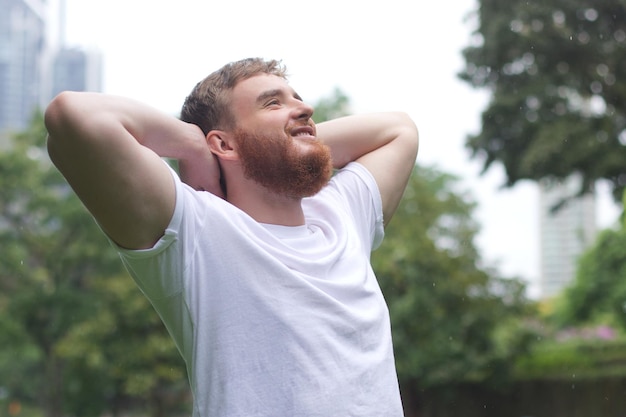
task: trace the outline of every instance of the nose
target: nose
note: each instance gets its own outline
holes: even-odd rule
[[[294,108],[294,114],[296,119],[300,119],[307,120],[311,118],[314,112],[314,110],[312,106],[302,101],[300,101],[296,100],[296,105]]]

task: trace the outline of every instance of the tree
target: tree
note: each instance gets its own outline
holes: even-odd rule
[[[27,130],[7,138],[7,145],[0,153],[0,303],[0,389],[7,390],[10,398],[26,403],[37,403],[48,417],[65,415],[97,416],[106,411],[114,416],[137,407],[153,416],[174,415],[189,408],[190,393],[183,361],[156,313],[124,270],[118,257],[92,218],[48,159],[45,147],[46,134],[42,114],[38,113]],[[348,98],[337,88],[332,97],[320,101],[317,112],[320,117],[337,117],[345,114]]]
[[[482,132],[468,138],[467,145],[474,155],[483,157],[485,171],[496,161],[503,164],[507,176],[506,185],[511,186],[521,179],[563,179],[574,173],[581,173],[583,180],[581,192],[591,189],[598,179],[609,180],[616,200],[620,200],[626,181],[626,170],[623,163],[626,155],[626,0],[603,0],[585,4],[575,0],[515,0],[504,3],[497,0],[480,0],[476,15],[478,25],[471,45],[464,50],[466,65],[460,77],[474,87],[488,89],[492,95],[487,109],[482,113]]]
[[[555,313],[558,323],[562,326],[571,326],[591,324],[606,324],[619,326],[622,330],[626,332],[626,259],[623,254],[626,246],[626,217],[623,217],[620,229],[608,229],[601,232],[593,246],[582,255],[579,261],[576,278],[573,284],[566,288]]]
[[[166,399],[185,397],[188,392],[183,363],[154,311],[124,271],[118,257],[92,218],[48,159],[45,147],[46,135],[42,115],[38,113],[27,130],[9,138],[8,145],[0,155],[0,303],[0,388],[7,390],[11,398],[27,403],[38,403],[47,417],[66,415],[96,416],[116,406],[127,409],[141,400],[154,417],[172,410]],[[101,358],[100,367],[94,366],[93,358]]]
[[[624,229],[616,230],[606,229],[599,235],[594,245],[581,257],[575,281],[570,287],[566,288],[561,300],[560,313],[560,323],[574,325],[589,324],[599,320],[608,320],[612,323],[593,323],[597,324],[616,324],[626,331],[626,261],[623,250],[626,244],[626,233]]]
[[[501,380],[506,377],[511,358],[525,350],[528,342],[524,328],[517,325],[529,308],[524,296],[524,287],[519,280],[497,277],[494,272],[480,268],[480,257],[473,241],[479,228],[472,218],[472,211],[475,205],[466,195],[455,192],[456,178],[432,168],[416,166],[412,175],[401,203],[386,231],[386,237],[381,247],[372,254],[372,264],[390,308],[397,367],[403,390],[411,396],[418,396],[419,389],[437,387],[462,381],[488,381]],[[333,97],[321,101],[316,107],[317,122],[347,114],[350,100],[337,88]]]
[[[349,115],[350,100],[341,89],[337,87],[329,97],[322,97],[314,106],[315,111],[313,117],[314,121],[317,123],[327,120],[329,120],[343,116]]]
[[[404,393],[410,397],[419,396],[420,390],[466,382],[486,383],[506,380],[511,359],[525,350],[527,341],[522,327],[517,324],[527,311],[528,305],[524,297],[524,287],[519,280],[497,277],[494,272],[481,268],[479,255],[473,241],[478,229],[472,217],[473,204],[466,195],[455,192],[455,178],[431,168],[416,166],[400,206],[387,228],[385,242],[373,255],[372,262],[390,309],[398,374]]]
[[[67,360],[72,369],[73,380],[65,381],[67,397],[72,399],[72,409],[76,415],[99,415],[105,410],[114,415],[122,415],[130,409],[140,409],[142,414],[158,417],[172,416],[189,410],[191,396],[183,362],[170,336],[165,331],[160,319],[133,281],[125,273],[114,276],[97,277],[90,281],[88,290],[98,295],[94,307],[94,313],[72,328],[58,344],[57,349],[60,355]]]
[[[28,129],[10,138],[7,151],[0,154],[0,245],[3,249],[3,255],[0,259],[0,314],[5,325],[9,322],[14,343],[9,344],[16,352],[15,361],[9,366],[31,371],[10,379],[13,385],[6,388],[38,400],[51,417],[62,415],[63,404],[61,391],[62,387],[64,362],[55,351],[55,346],[69,328],[80,320],[89,310],[89,295],[82,292],[86,278],[91,272],[110,270],[114,257],[99,256],[89,262],[85,260],[100,252],[104,241],[95,238],[78,242],[76,236],[97,228],[92,219],[80,211],[80,202],[72,200],[69,190],[60,176],[47,160],[44,148],[46,134],[41,113],[37,114]]]

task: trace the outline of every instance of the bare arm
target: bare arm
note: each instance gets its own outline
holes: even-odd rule
[[[49,133],[48,148],[51,159],[64,176],[87,208],[94,216],[108,235],[119,245],[127,248],[138,249],[151,247],[162,235],[170,220],[175,206],[175,187],[169,170],[159,157],[169,157],[179,159],[183,165],[194,167],[204,165],[215,177],[214,184],[218,182],[217,168],[200,129],[142,104],[128,99],[92,93],[66,93],[59,94],[49,105],[45,114],[45,122]]]
[[[412,120],[405,113],[377,113],[344,117],[318,124],[318,135],[331,149],[335,168],[340,168],[352,161],[356,161],[364,165],[373,175],[381,193],[385,223],[388,224],[400,201],[415,163],[418,147],[418,131]]]

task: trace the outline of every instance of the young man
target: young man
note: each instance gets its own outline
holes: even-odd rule
[[[383,221],[389,221],[399,202],[416,159],[418,136],[414,123],[402,112],[347,117],[315,125],[311,119],[313,111],[287,83],[284,68],[276,61],[248,59],[226,65],[199,83],[185,102],[180,120],[162,114],[149,107],[124,98],[85,93],[61,93],[46,110],[50,157],[118,250],[131,275],[159,313],[186,362],[194,399],[194,416],[403,416],[393,357],[388,310],[369,262],[371,252],[383,239]],[[161,156],[178,159],[182,180],[162,161]]]

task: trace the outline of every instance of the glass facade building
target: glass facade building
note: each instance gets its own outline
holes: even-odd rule
[[[541,265],[540,296],[545,299],[557,295],[574,280],[579,256],[594,242],[597,232],[596,222],[595,193],[588,193],[582,196],[569,199],[556,211],[556,206],[567,198],[576,195],[580,189],[581,179],[574,175],[564,181],[554,182],[544,180],[540,184],[540,251]]]
[[[41,107],[44,97],[42,80],[45,63],[46,39],[46,26],[47,2],[42,0],[0,0],[0,135],[13,131],[21,130],[27,126],[36,110]]]

